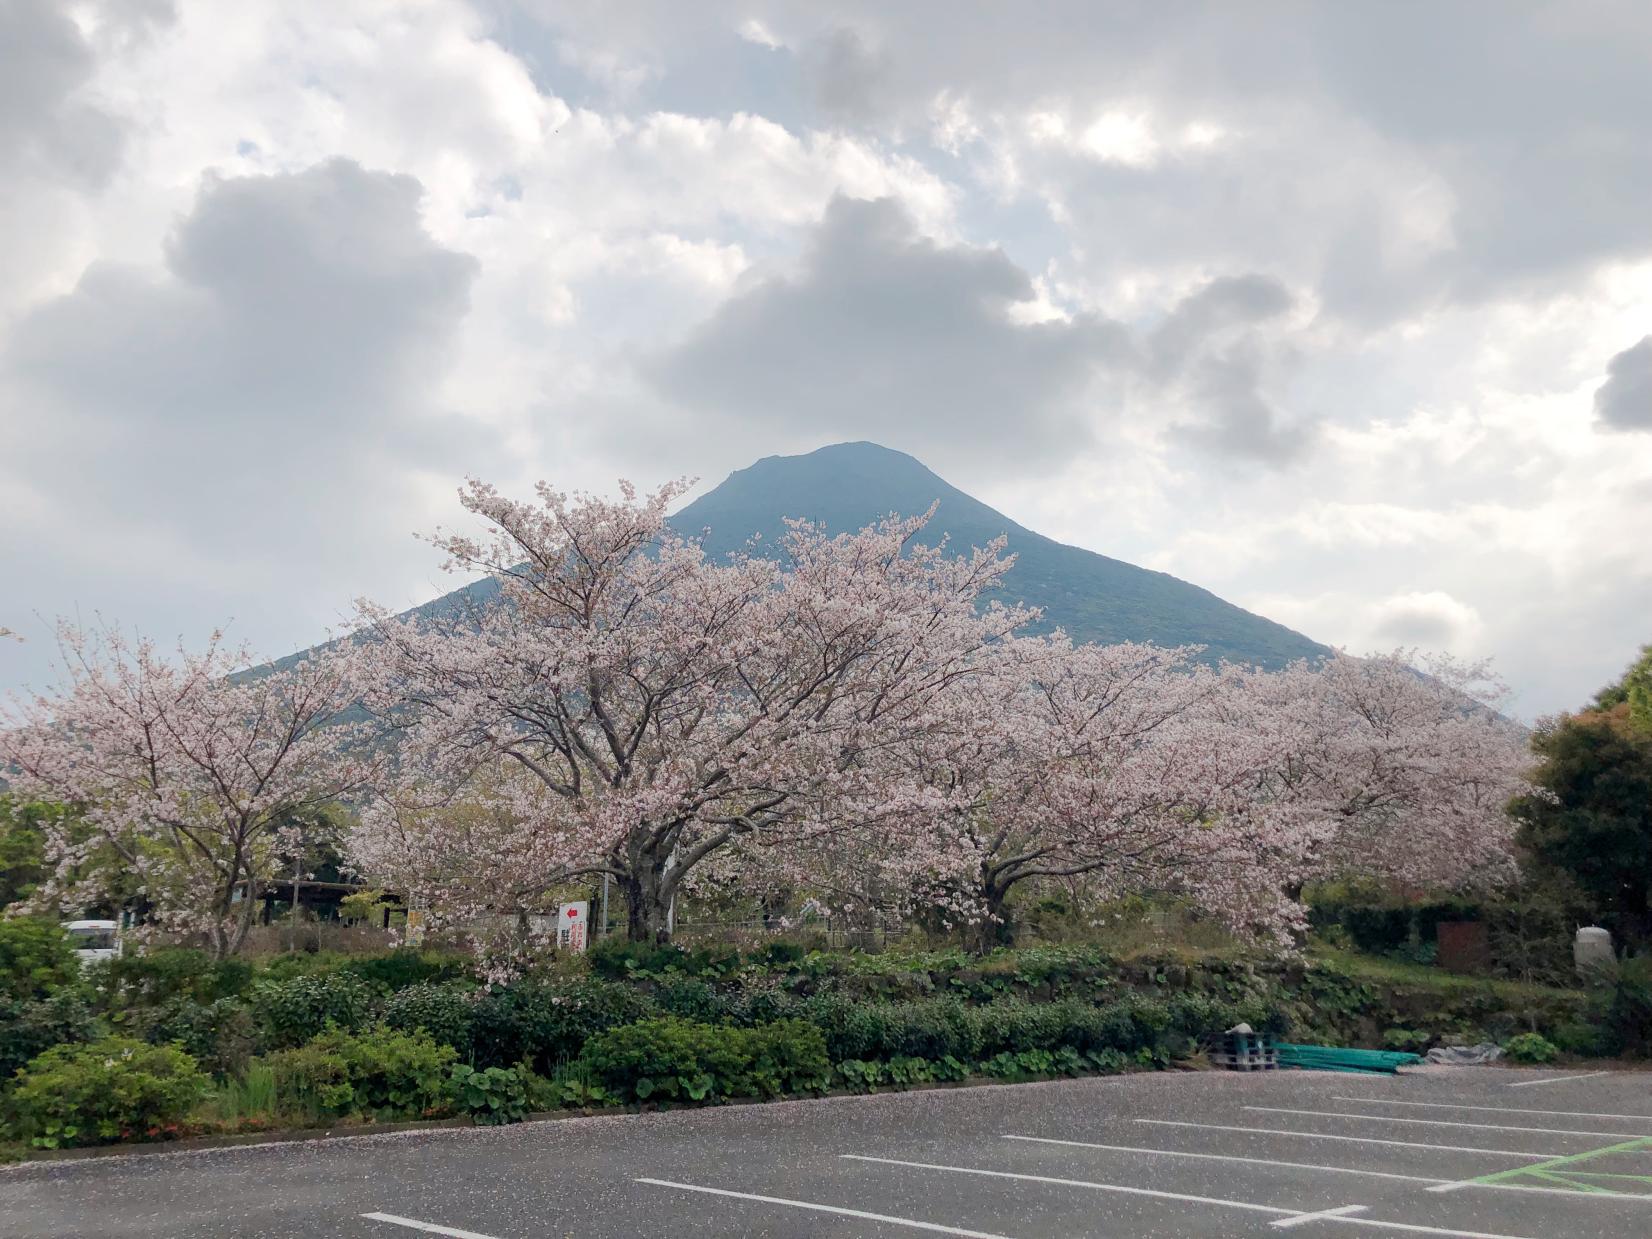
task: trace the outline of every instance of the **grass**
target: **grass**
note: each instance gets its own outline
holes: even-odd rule
[[[1311,942],[1307,953],[1309,959],[1332,966],[1358,979],[1382,984],[1417,986],[1456,993],[1491,992],[1505,998],[1526,999],[1537,997],[1579,994],[1577,988],[1548,986],[1505,979],[1452,973],[1439,968],[1388,957],[1370,955]]]
[[[275,1116],[277,1108],[277,1092],[273,1070],[264,1065],[255,1062],[250,1064],[242,1076],[226,1078],[215,1090],[203,1107],[203,1115],[213,1122],[233,1126],[243,1123],[250,1119],[269,1119]]]

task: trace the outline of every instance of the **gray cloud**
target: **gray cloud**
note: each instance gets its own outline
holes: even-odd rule
[[[49,174],[92,187],[101,184],[118,164],[123,131],[115,118],[80,96],[96,65],[93,50],[62,6],[50,0],[8,0],[0,6],[0,175]]]
[[[1608,363],[1606,381],[1597,389],[1594,400],[1595,411],[1600,423],[1608,429],[1652,431],[1652,334],[1615,356]]]
[[[60,612],[87,586],[53,538],[77,528],[118,528],[134,545],[124,555],[136,569],[145,555],[167,557],[187,545],[189,563],[147,563],[152,606],[175,587],[197,615],[222,616],[210,598],[227,581],[240,580],[242,599],[303,579],[301,615],[336,617],[363,582],[364,567],[337,535],[346,526],[387,541],[410,530],[408,470],[429,465],[449,476],[491,464],[485,437],[455,435],[458,424],[432,400],[466,312],[476,261],[437,245],[419,222],[420,183],[336,159],[303,172],[269,177],[206,178],[192,211],[176,224],[161,271],[98,262],[88,268],[72,292],[39,306],[17,324],[0,356],[0,399],[23,415],[0,425],[0,485],[25,494],[42,479],[72,468],[73,487],[49,488],[33,522],[0,521],[0,553],[33,581],[34,606]]]
[[[830,205],[795,274],[764,277],[744,288],[675,347],[648,363],[644,371],[662,395],[703,415],[736,419],[774,432],[802,426],[821,436],[944,440],[999,451],[1036,464],[1049,464],[1090,442],[1103,398],[1092,386],[1100,375],[1134,365],[1130,340],[1120,325],[1092,316],[1038,323],[1015,322],[1009,312],[1035,299],[1033,280],[999,250],[940,245],[917,234],[910,218],[896,202],[839,199]]]

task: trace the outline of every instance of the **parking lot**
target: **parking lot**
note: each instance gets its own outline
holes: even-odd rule
[[[336,1236],[393,1239],[429,1234],[474,1239],[656,1235],[889,1236],[924,1233],[984,1237],[1317,1235],[1351,1232],[1529,1238],[1652,1235],[1652,1074],[1434,1068],[1393,1078],[1323,1073],[1171,1073],[738,1107],[23,1166],[0,1173],[0,1233],[11,1236]]]

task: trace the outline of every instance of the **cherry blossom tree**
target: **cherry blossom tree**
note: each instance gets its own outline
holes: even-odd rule
[[[1315,832],[1302,814],[1259,813],[1254,789],[1275,756],[1269,733],[1252,719],[1256,704],[1241,674],[1200,664],[1197,648],[1165,649],[1142,644],[1075,646],[1060,635],[1000,642],[980,674],[950,696],[946,726],[910,738],[887,755],[906,766],[904,774],[942,792],[928,804],[934,816],[920,830],[903,821],[894,833],[862,838],[859,857],[839,842],[813,859],[831,889],[904,891],[914,903],[944,907],[950,920],[971,925],[977,945],[989,946],[1008,937],[1006,901],[1022,883],[1079,878],[1104,897],[1135,893],[1179,894],[1250,935],[1285,943],[1300,920],[1300,909],[1281,895],[1281,874],[1301,865]]]
[[[286,824],[373,781],[372,753],[350,745],[353,729],[340,721],[356,700],[348,653],[314,652],[288,669],[250,668],[248,651],[228,648],[217,633],[198,655],[180,649],[169,659],[149,639],[128,639],[113,627],[90,631],[62,622],[58,631],[65,680],[56,692],[13,700],[0,717],[0,764],[21,793],[64,802],[74,811],[48,833],[52,875],[35,899],[84,906],[98,902],[103,879],[136,874],[155,928],[203,936],[220,958],[236,952],[245,940],[262,891],[287,843],[281,835]],[[87,864],[93,857],[111,855],[117,866]]]
[[[1010,567],[999,543],[961,555],[921,542],[928,517],[898,519],[834,536],[808,522],[792,521],[774,559],[747,552],[717,563],[666,526],[667,509],[686,487],[672,484],[642,499],[626,484],[618,501],[564,496],[541,484],[535,502],[515,502],[472,480],[459,498],[491,527],[485,539],[447,533],[434,537],[452,570],[487,573],[500,595],[488,604],[402,620],[365,605],[361,647],[369,709],[398,734],[400,775],[366,816],[352,848],[361,867],[458,918],[514,905],[571,878],[609,873],[627,895],[632,939],[665,939],[670,905],[686,878],[738,842],[836,832],[869,820],[923,819],[937,791],[919,782],[892,779],[883,751],[944,724],[947,697],[978,673],[981,655],[1031,617],[1024,609],[977,605]]]

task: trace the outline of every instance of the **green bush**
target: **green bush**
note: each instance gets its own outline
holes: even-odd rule
[[[267,1070],[273,1079],[277,1106],[282,1114],[305,1123],[344,1116],[356,1111],[357,1105],[348,1065],[342,1056],[314,1044],[274,1052],[254,1061],[249,1070]]]
[[[0,997],[22,1002],[45,997],[59,989],[75,985],[80,979],[80,964],[67,933],[54,921],[35,917],[0,917]]]
[[[235,1074],[243,1069],[258,1046],[258,1028],[246,1004],[236,998],[226,997],[204,1005],[186,998],[175,998],[162,1005],[118,1012],[113,1016],[123,1033],[139,1037],[152,1044],[177,1043],[204,1068],[216,1074]]]
[[[252,985],[253,967],[244,960],[216,960],[204,951],[182,947],[161,947],[124,954],[101,965],[99,979],[105,988],[108,1003],[115,1008],[158,1006],[184,999],[208,1006],[221,999],[240,996]]]
[[[274,1052],[255,1061],[273,1074],[279,1107],[288,1115],[310,1121],[342,1117],[359,1112],[379,1118],[418,1118],[443,1113],[451,1106],[451,1069],[457,1056],[451,1046],[438,1045],[425,1033],[410,1034],[382,1028],[356,1034],[334,1029],[304,1045]]]
[[[1538,1064],[1552,1061],[1558,1054],[1556,1047],[1546,1038],[1539,1034],[1527,1032],[1510,1038],[1503,1046],[1505,1055],[1512,1061],[1525,1064]]]
[[[524,1067],[508,1068],[494,1067],[478,1070],[463,1064],[456,1064],[451,1068],[450,1089],[455,1107],[479,1125],[498,1125],[521,1121],[530,1111],[530,1074]]]
[[[311,1047],[340,1058],[345,1064],[356,1104],[364,1112],[385,1117],[421,1117],[446,1111],[450,1102],[450,1069],[458,1057],[451,1046],[437,1044],[429,1035],[379,1028],[356,1034],[333,1030],[314,1040]]]
[[[1604,1035],[1602,1027],[1582,1021],[1574,1020],[1558,1024],[1550,1031],[1550,1037],[1557,1049],[1566,1054],[1588,1057],[1598,1056],[1604,1052],[1608,1038]]]
[[[52,1148],[103,1143],[126,1139],[154,1139],[176,1134],[180,1123],[205,1096],[211,1083],[189,1055],[171,1046],[155,1047],[128,1038],[112,1037],[88,1044],[57,1046],[32,1059],[18,1075],[7,1104],[16,1132],[36,1147]]]
[[[1612,1052],[1640,1057],[1652,1054],[1652,955],[1642,955],[1623,960],[1617,971],[1603,1019],[1603,1038]]]
[[[731,1095],[743,1074],[748,1059],[736,1045],[732,1031],[670,1017],[660,1017],[599,1032],[587,1042],[579,1058],[608,1093],[624,1101],[657,1099],[708,1101]]]
[[[285,980],[265,981],[254,987],[249,1002],[264,1045],[271,1049],[290,1048],[305,1044],[330,1027],[352,1032],[365,1026],[373,1016],[375,992],[363,979],[347,971],[295,976]]]
[[[104,1030],[81,995],[65,989],[46,998],[25,1002],[0,999],[0,1089],[9,1083],[15,1072],[31,1059],[56,1045],[81,1043],[95,1040]]]
[[[655,1002],[663,1013],[698,1022],[717,1022],[724,1013],[724,1005],[713,988],[706,981],[694,977],[669,975],[654,985]]]
[[[383,954],[353,958],[343,965],[341,970],[353,973],[383,991],[394,993],[412,986],[456,982],[470,980],[473,974],[472,962],[466,956],[409,948],[399,948]]]
[[[633,1022],[655,1013],[649,997],[632,985],[588,978],[573,982],[546,982],[526,981],[481,995],[472,1011],[472,1042],[476,1066],[510,1066],[526,1060],[537,1073],[550,1074],[558,1063],[576,1058],[591,1035]]]
[[[676,944],[637,943],[610,937],[599,941],[586,955],[593,974],[606,979],[621,980],[630,977],[653,977],[676,973],[689,976],[725,976],[740,968],[741,958],[736,947],[721,943],[711,943],[690,950]]]
[[[788,1093],[813,1093],[823,1091],[831,1081],[831,1066],[823,1035],[816,1026],[801,1020],[785,1020],[744,1029],[725,1030],[748,1058],[744,1077],[735,1085],[739,1095],[753,1095],[768,1098]]]
[[[390,1028],[410,1032],[423,1030],[439,1043],[453,1046],[462,1058],[469,1055],[472,1043],[472,1028],[476,1004],[473,991],[456,986],[421,982],[406,987],[392,994],[386,1001],[382,1022]]]

